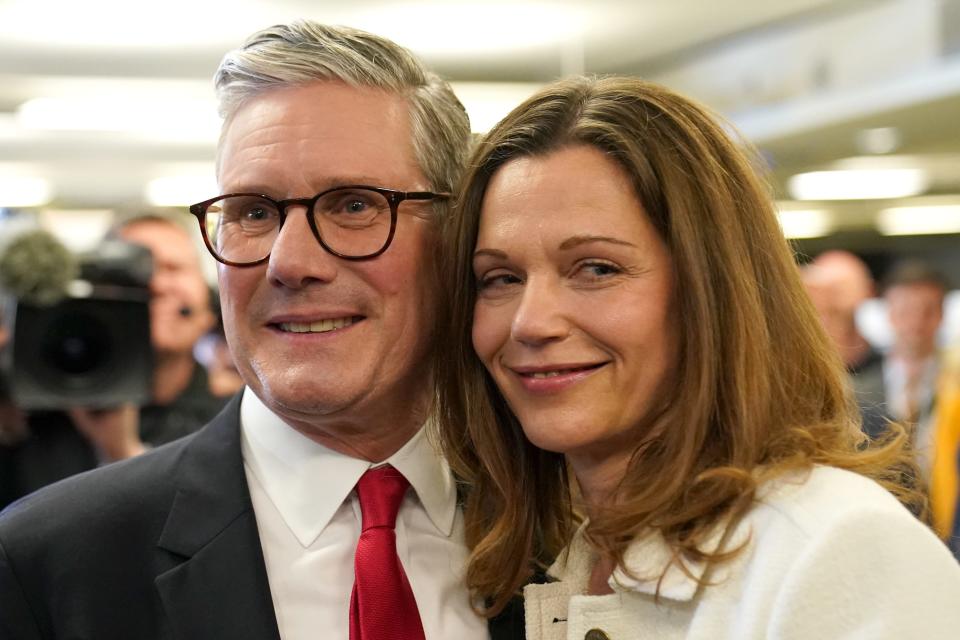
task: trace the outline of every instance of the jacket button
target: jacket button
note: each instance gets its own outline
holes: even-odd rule
[[[585,635],[584,640],[610,640],[608,635],[604,631],[594,628],[587,631]]]

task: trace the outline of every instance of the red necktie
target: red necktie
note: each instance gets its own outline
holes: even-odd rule
[[[395,525],[400,504],[409,486],[403,475],[390,465],[368,470],[358,482],[357,488],[362,514],[362,531],[357,545],[355,557],[355,581],[350,604],[350,640],[424,640],[425,636],[414,596],[397,554],[396,546]]]

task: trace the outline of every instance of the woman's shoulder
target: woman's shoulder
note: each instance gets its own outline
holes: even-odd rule
[[[758,491],[758,504],[754,512],[754,517],[767,515],[772,518],[781,519],[803,530],[816,530],[836,518],[848,518],[858,513],[884,512],[890,517],[914,519],[908,510],[888,491],[874,480],[850,471],[834,467],[816,465],[809,469],[787,472],[762,484]]]
[[[870,620],[891,632],[881,637],[951,637],[960,621],[956,603],[960,595],[960,569],[943,543],[880,485],[870,479],[842,469],[817,466],[804,473],[792,473],[763,484],[757,504],[741,523],[742,531],[748,531],[751,548],[740,574],[745,590],[769,604],[772,614],[769,628],[784,631],[803,625],[817,629],[808,637],[837,637],[839,629],[848,629],[856,621]]]
[[[737,528],[751,537],[756,554],[785,553],[794,557],[808,551],[831,556],[831,550],[836,550],[838,563],[848,559],[841,556],[849,546],[859,547],[863,551],[885,549],[890,552],[922,553],[924,549],[935,555],[943,553],[945,562],[950,555],[929,528],[918,520],[888,491],[870,478],[842,469],[819,465],[805,471],[790,472],[762,484],[759,490],[757,503]]]

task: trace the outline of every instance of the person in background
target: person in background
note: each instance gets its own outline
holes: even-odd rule
[[[884,441],[872,443],[864,436],[842,364],[810,304],[768,194],[753,165],[715,117],[699,105],[660,86],[628,78],[573,78],[547,86],[510,113],[477,146],[458,199],[458,212],[444,231],[442,349],[437,352],[438,422],[447,457],[464,484],[467,539],[471,549],[466,581],[486,614],[493,614],[544,566],[548,576],[523,588],[527,639],[668,637],[708,639],[859,638],[956,638],[960,623],[960,568],[934,534],[903,506],[924,504],[913,484],[914,465],[905,451],[906,432],[894,424]]]
[[[933,525],[960,562],[960,349],[955,347],[944,358],[934,429],[936,434],[934,458],[929,480],[931,509]]]
[[[209,288],[203,277],[196,245],[186,230],[172,219],[151,215],[128,219],[111,231],[111,236],[146,247],[151,252],[153,265],[149,286],[150,337],[154,360],[151,403],[140,407],[129,405],[110,409],[73,407],[65,411],[32,412],[25,416],[25,427],[16,437],[0,443],[0,462],[6,469],[0,480],[0,507],[43,486],[102,464],[129,458],[198,430],[221,410],[227,400],[210,393],[205,370],[193,358],[194,343],[214,325],[215,318],[210,306]]]
[[[922,262],[910,261],[896,264],[883,280],[883,296],[886,303],[894,341],[884,359],[883,368],[886,400],[891,416],[917,426],[916,439],[919,452],[927,450],[931,441],[930,420],[935,408],[937,382],[940,371],[937,336],[943,317],[943,308],[947,285],[941,274]]]
[[[856,313],[861,304],[875,294],[874,282],[867,267],[859,257],[847,251],[833,250],[822,253],[801,268],[802,280],[827,334],[836,346],[849,374],[863,418],[864,431],[872,437],[880,437],[886,429],[888,418],[884,405],[883,356],[862,335],[856,325]]]
[[[112,233],[120,239],[147,247],[153,258],[153,272],[150,282],[150,310],[151,340],[154,356],[152,402],[139,410],[139,432],[142,440],[153,447],[195,432],[217,414],[225,404],[225,400],[210,393],[206,370],[194,358],[194,348],[200,338],[213,328],[217,321],[211,302],[210,288],[204,277],[196,244],[182,224],[169,217],[141,216],[123,221]]]
[[[468,116],[449,86],[396,43],[363,31],[303,21],[262,30],[225,56],[214,78],[224,123],[217,153],[217,177],[221,192],[191,207],[218,265],[221,309],[227,340],[246,387],[202,431],[132,459],[66,481],[25,499],[0,514],[0,638],[18,640],[60,637],[267,640],[497,639],[518,637],[513,616],[488,622],[475,613],[462,579],[466,550],[455,479],[424,430],[433,405],[431,354],[435,332],[437,223],[445,217],[471,141]]]
[[[957,457],[960,452],[960,413],[956,405],[960,389],[956,353],[939,348],[937,337],[943,318],[945,297],[949,287],[944,275],[922,261],[910,260],[895,264],[883,280],[883,292],[893,336],[893,343],[883,362],[885,394],[891,415],[909,425],[924,479],[929,488],[933,525],[944,539],[949,539],[955,526],[958,476]]]

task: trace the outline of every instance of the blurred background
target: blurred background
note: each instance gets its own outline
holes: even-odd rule
[[[545,82],[571,73],[630,74],[657,81],[699,99],[726,117],[745,139],[758,147],[778,201],[784,230],[794,241],[802,261],[827,249],[844,248],[859,254],[877,279],[900,258],[923,257],[957,283],[960,263],[960,0],[670,0],[603,0],[522,2],[352,1],[169,0],[165,2],[0,0],[0,214],[7,219],[29,216],[56,233],[73,251],[93,248],[116,215],[176,208],[217,194],[212,164],[219,126],[210,80],[221,56],[258,28],[303,17],[369,29],[410,47],[453,83],[480,133]],[[948,320],[944,331],[956,331],[960,320]],[[204,265],[212,280],[213,260]]]

